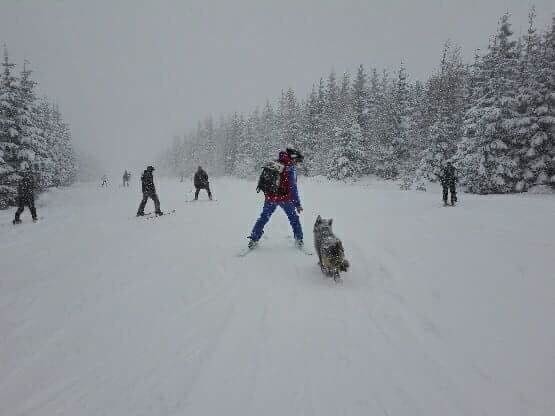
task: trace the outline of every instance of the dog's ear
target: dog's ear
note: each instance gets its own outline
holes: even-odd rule
[[[316,223],[318,224],[322,222],[322,219],[320,215],[318,215],[316,219]]]

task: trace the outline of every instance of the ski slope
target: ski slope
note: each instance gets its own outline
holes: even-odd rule
[[[151,220],[134,218],[140,199],[139,187],[102,189],[88,183],[43,195],[37,209],[42,221],[33,225],[26,210],[21,227],[11,226],[14,209],[0,214],[0,416],[169,415],[389,415],[426,416],[467,415],[554,415],[555,407],[555,196],[549,195],[477,196],[462,194],[457,208],[443,208],[438,188],[425,193],[399,191],[396,185],[370,180],[356,184],[341,184],[301,178],[299,185],[305,211],[302,217],[307,247],[312,247],[312,225],[317,214],[334,218],[334,231],[342,239],[352,267],[340,285],[322,277],[315,258],[294,249],[285,215],[276,211],[257,250],[242,258],[237,257],[260,210],[262,201],[251,182],[223,178],[211,182],[217,202],[184,203],[192,197],[191,185],[165,180],[157,186],[163,210],[178,209],[174,215]]]

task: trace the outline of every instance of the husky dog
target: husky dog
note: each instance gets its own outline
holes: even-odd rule
[[[335,280],[339,279],[339,272],[341,271],[345,272],[351,264],[345,259],[343,246],[341,241],[333,234],[332,227],[333,219],[322,219],[319,214],[314,225],[314,239],[315,249],[318,255],[320,267],[323,273],[329,276],[333,276]]]

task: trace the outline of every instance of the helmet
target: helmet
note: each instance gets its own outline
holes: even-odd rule
[[[288,155],[289,155],[291,159],[298,162],[302,162],[304,160],[304,156],[297,150],[292,148],[286,148],[286,151]]]
[[[145,169],[148,171],[153,171],[156,169],[152,166],[149,166]]]

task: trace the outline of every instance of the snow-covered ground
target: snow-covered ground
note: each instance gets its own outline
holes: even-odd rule
[[[32,224],[27,210],[23,215],[24,225],[12,227],[13,210],[0,213],[0,415],[119,415],[318,415],[439,415],[554,415],[555,403],[555,195],[474,196],[462,194],[457,208],[442,208],[438,188],[425,193],[400,191],[392,184],[370,181],[350,185],[301,179],[300,189],[305,209],[303,216],[307,247],[312,247],[312,225],[317,214],[334,218],[335,233],[342,239],[352,267],[340,285],[322,277],[315,258],[294,250],[284,213],[276,212],[258,249],[244,258],[237,257],[262,206],[252,182],[220,178],[212,183],[217,202],[184,203],[191,198],[191,186],[163,180],[158,189],[163,211],[176,207],[177,214],[152,220],[134,219],[140,197],[138,187],[103,189],[87,184],[46,194],[38,209],[42,222]]]

